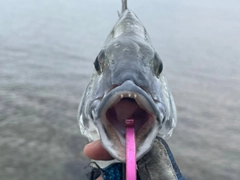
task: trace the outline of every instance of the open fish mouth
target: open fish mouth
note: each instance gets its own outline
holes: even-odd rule
[[[144,107],[140,107],[138,99],[137,100],[138,95],[130,92],[125,93],[127,94],[120,94],[121,99],[117,102],[115,100],[115,102],[106,112],[106,117],[109,122],[113,125],[115,129],[119,132],[120,136],[125,137],[125,120],[128,119],[134,119],[135,121],[134,127],[136,135],[139,131],[140,131],[143,126],[144,128],[144,124],[151,122],[154,120],[153,115],[146,109]],[[130,97],[133,96],[133,98]]]
[[[100,100],[96,100],[93,104],[97,104],[93,115],[96,122],[103,145],[113,157],[122,161],[125,161],[125,119],[134,119],[134,127],[136,139],[137,154],[137,158],[139,158],[143,155],[143,151],[150,147],[154,138],[158,132],[163,120],[163,116],[161,112],[162,106],[157,105],[158,103],[154,102],[150,94],[149,94],[129,80],[125,82],[121,85],[116,87],[109,92]]]

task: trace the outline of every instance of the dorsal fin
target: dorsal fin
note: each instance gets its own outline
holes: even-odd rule
[[[122,0],[122,14],[127,8],[127,0]]]

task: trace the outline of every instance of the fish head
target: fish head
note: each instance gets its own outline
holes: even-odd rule
[[[168,88],[167,83],[162,74],[163,64],[158,54],[152,46],[148,35],[145,29],[133,12],[127,10],[122,15],[107,39],[103,48],[98,55],[94,63],[94,66],[96,71],[86,90],[79,108],[79,122],[82,133],[88,137],[92,142],[100,137],[102,144],[109,153],[115,158],[123,162],[126,160],[125,153],[125,133],[126,127],[125,123],[126,119],[134,119],[134,126],[136,141],[136,145],[137,159],[140,159],[151,147],[152,143],[157,135],[164,138],[171,135],[173,129],[176,125],[176,116],[175,105],[171,93]]]

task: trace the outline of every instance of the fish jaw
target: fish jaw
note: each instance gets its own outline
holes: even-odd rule
[[[125,162],[125,120],[129,118],[133,118],[135,122],[134,128],[135,132],[136,139],[137,155],[137,159],[139,159],[150,149],[151,145],[157,134],[164,120],[164,106],[160,103],[154,102],[150,95],[143,90],[132,82],[133,81],[128,80],[121,85],[114,88],[108,93],[100,100],[95,100],[93,103],[93,108],[92,115],[99,132],[101,139],[102,144],[111,155],[115,158],[121,161]]]

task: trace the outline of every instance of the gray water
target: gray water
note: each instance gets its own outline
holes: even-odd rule
[[[0,180],[75,180],[85,179],[85,167],[89,161],[83,155],[82,150],[86,141],[80,134],[76,118],[78,103],[90,77],[93,69],[92,64],[104,41],[117,19],[117,10],[121,10],[120,0],[102,0],[94,1],[72,0],[45,0],[41,1],[25,0],[0,0]],[[164,73],[168,80],[174,95],[178,111],[178,125],[173,135],[168,141],[183,174],[190,180],[223,180],[227,179],[236,180],[240,179],[240,118],[239,113],[240,101],[240,4],[238,0],[231,0],[227,1],[219,0],[172,1],[156,0],[143,1],[129,0],[129,6],[138,16],[149,32],[153,45],[160,55],[164,63]]]

